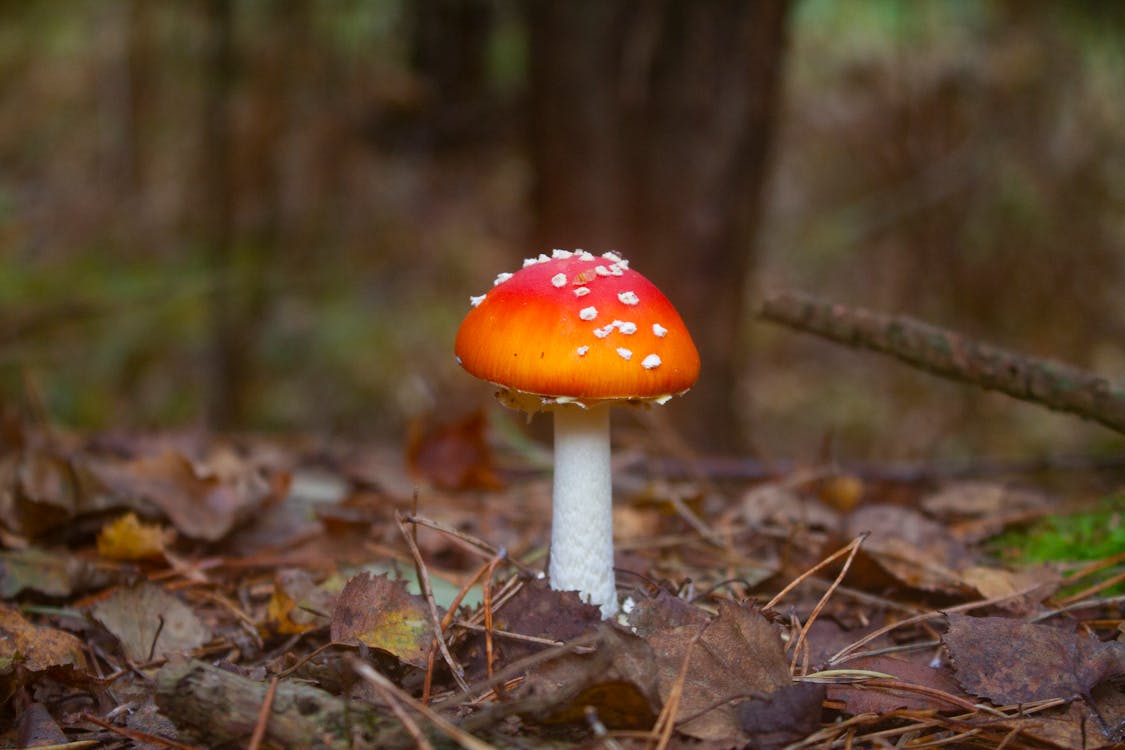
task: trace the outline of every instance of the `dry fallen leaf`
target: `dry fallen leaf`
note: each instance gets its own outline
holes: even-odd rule
[[[99,555],[109,560],[130,561],[161,558],[164,553],[164,546],[169,537],[167,532],[158,524],[146,524],[141,522],[135,514],[130,512],[113,521],[106,523],[99,532],[97,538],[97,547]]]
[[[45,451],[24,450],[0,457],[0,523],[13,532],[30,537],[36,537],[65,523],[75,512],[79,502],[78,494],[66,461],[61,457]]]
[[[944,517],[973,518],[1000,517],[1007,513],[1045,510],[1050,507],[1050,499],[1042,493],[994,482],[969,480],[949,483],[937,491],[925,496],[919,501],[919,505],[932,515]]]
[[[975,566],[964,569],[959,574],[963,581],[974,588],[985,599],[1003,599],[996,607],[1017,615],[1031,613],[1036,606],[1056,592],[1062,583],[1062,578],[1058,571],[1045,565],[1041,565],[1017,570],[1010,570],[992,567]]]
[[[705,611],[683,600],[664,589],[659,589],[655,596],[637,602],[628,615],[628,622],[635,632],[646,637],[650,634],[688,625],[703,626],[710,622],[711,616]]]
[[[744,493],[740,505],[741,516],[746,523],[755,528],[776,525],[786,528],[796,526],[823,529],[835,529],[839,524],[839,513],[834,508],[815,498],[810,497],[792,488],[776,484],[766,484],[750,488]]]
[[[1080,748],[1084,750],[1121,749],[1125,740],[1125,692],[1107,683],[1093,689],[1090,699],[1073,701],[1057,707],[1003,720],[989,717],[987,722],[1014,736],[1040,741],[1049,747],[1066,748]]]
[[[94,603],[91,615],[119,640],[127,657],[135,663],[189,651],[207,643],[211,637],[210,630],[187,605],[161,587],[146,582],[130,587],[117,589],[107,597]]]
[[[526,581],[521,588],[497,613],[494,621],[497,629],[539,637],[563,643],[574,639],[599,625],[602,620],[597,607],[581,602],[577,593],[556,591],[549,588],[545,580]],[[541,650],[544,646],[510,639],[496,639],[495,647],[500,663],[509,663]]]
[[[496,474],[491,451],[485,436],[487,421],[483,412],[478,410],[458,421],[427,429],[417,425],[412,429],[406,452],[408,465],[413,475],[427,480],[437,487],[445,489],[499,489],[503,486]]]
[[[31,672],[39,672],[55,667],[72,667],[84,669],[86,665],[83,642],[69,633],[51,627],[35,625],[26,619],[14,608],[0,603],[0,668],[5,670],[16,664]]]
[[[52,597],[62,597],[107,585],[111,579],[109,571],[101,569],[91,562],[61,550],[51,550],[32,547],[27,549],[0,552],[0,597],[10,599],[24,591],[32,591]]]
[[[337,594],[317,584],[310,573],[299,569],[287,569],[278,572],[267,610],[269,619],[279,633],[288,634],[302,633],[329,624],[336,602]]]
[[[866,531],[871,534],[860,549],[863,556],[873,559],[878,566],[902,583],[921,590],[949,594],[966,594],[970,591],[957,573],[958,569],[971,563],[971,556],[965,546],[951,535],[945,526],[924,516],[913,509],[899,506],[874,504],[862,507],[848,518],[848,535],[853,537]]]
[[[812,734],[820,727],[821,708],[825,695],[825,686],[806,683],[797,683],[782,687],[771,693],[745,701],[738,706],[738,719],[743,731],[751,738],[748,746],[758,750],[773,750],[783,748]]]
[[[44,704],[36,702],[24,709],[18,720],[18,738],[19,746],[27,748],[49,746],[61,747],[67,743],[67,736],[59,727]]]
[[[652,727],[659,709],[655,659],[651,648],[640,638],[605,625],[600,633],[600,644],[593,654],[570,653],[533,668],[514,698],[533,709],[520,711],[523,718],[549,724],[571,723],[587,724],[587,709],[593,709],[599,721],[609,728],[643,730]]]
[[[273,497],[274,489],[265,479],[250,467],[245,467],[239,476],[222,478],[208,475],[198,469],[181,453],[166,451],[155,455],[142,457],[127,461],[91,460],[87,465],[91,476],[123,504],[147,503],[163,512],[179,532],[191,538],[216,541],[224,537],[240,522],[250,517]]]
[[[891,675],[895,680],[908,686],[917,686],[918,690],[887,685],[883,680],[854,684],[832,684],[828,686],[828,697],[843,703],[850,714],[885,713],[901,709],[941,711],[953,710],[959,705],[953,701],[960,699],[968,703],[974,702],[963,691],[953,676],[951,668],[946,664],[930,666],[932,651],[916,651],[902,654],[878,655],[851,660],[847,665],[847,669],[864,670]],[[953,699],[945,699],[942,695],[950,695]]]
[[[408,593],[404,582],[390,579],[386,574],[374,576],[363,572],[349,580],[337,599],[331,622],[331,636],[334,641],[345,642],[357,641],[395,656],[403,662],[424,669],[435,632],[424,598]]]
[[[1107,679],[1125,674],[1125,643],[1105,642],[1077,632],[1069,624],[1059,627],[1043,624],[1024,623],[1010,618],[948,615],[949,629],[942,638],[950,654],[958,682],[970,693],[1003,705],[1055,698],[1069,699],[1088,695],[1095,686]]]
[[[85,675],[87,667],[83,643],[70,633],[47,626],[37,625],[29,621],[16,609],[0,604],[0,705],[8,704],[13,695],[36,676],[44,675],[51,679],[69,682],[89,682]]]
[[[792,683],[779,631],[758,609],[720,599],[718,615],[704,626],[697,642],[701,627],[692,623],[652,634],[648,639],[655,653],[659,670],[659,687],[662,700],[667,701],[678,678],[686,655],[690,649],[690,658],[676,717],[677,731],[699,739],[745,742],[737,710],[728,702],[771,693]]]

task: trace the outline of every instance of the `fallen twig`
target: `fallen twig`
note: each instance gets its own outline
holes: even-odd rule
[[[1017,398],[1095,421],[1119,433],[1125,433],[1125,388],[1093,373],[1061,363],[1023,355],[968,338],[954,331],[940,328],[903,316],[890,316],[858,308],[850,308],[794,292],[782,292],[768,295],[759,307],[759,317],[837,342],[890,355],[908,364],[951,379],[1002,392]]]
[[[421,703],[397,687],[388,679],[367,664],[355,659],[352,664],[354,670],[366,681],[378,688],[381,693],[389,692],[394,695],[396,700],[400,701],[424,716],[439,730],[455,742],[468,750],[496,750],[493,746],[478,739],[454,724],[431,708]]]
[[[870,655],[869,653],[858,649],[870,642],[898,628],[940,618],[952,613],[965,612],[1014,600],[1025,596],[1037,590],[1041,584],[1036,584],[1011,593],[982,600],[969,602],[921,614],[891,623],[875,630],[841,649],[831,656],[826,663],[830,668],[848,661]]]
[[[156,674],[156,703],[161,712],[181,728],[197,736],[211,747],[248,741],[257,725],[267,690],[266,684],[196,660],[173,659]],[[279,681],[261,742],[268,746],[338,748],[342,750],[399,746],[403,742],[402,729],[377,712],[345,701],[311,685],[289,681]],[[164,741],[167,746],[186,749],[192,746]],[[121,727],[106,727],[121,732]]]
[[[273,706],[278,684],[280,679],[276,674],[270,681],[258,715],[258,719],[249,743],[246,750],[258,750],[263,740]]]
[[[202,750],[197,746],[183,743],[159,736],[114,725],[88,713],[82,713],[81,718],[116,734],[134,741],[162,746],[179,750]]]
[[[464,677],[464,670],[456,661],[449,650],[442,633],[441,617],[439,615],[432,591],[432,587],[426,567],[417,544],[414,540],[413,536],[406,527],[406,522],[401,514],[396,513],[396,520],[414,559],[419,580],[419,584],[429,609],[434,630],[434,637],[437,643],[439,650],[450,669],[452,675],[462,690],[466,690],[468,685]]]
[[[653,734],[658,738],[655,750],[664,750],[669,744],[675,725],[678,710],[690,664],[693,649],[702,638],[705,628],[700,628],[698,632],[693,636],[686,649],[675,681],[672,686],[667,700],[652,730]]]
[[[839,573],[817,603],[801,628],[798,636],[793,646],[793,654],[790,666],[790,674],[797,675],[797,664],[802,652],[802,647],[813,624],[836,589],[847,574],[853,561],[861,546],[868,536],[866,532],[859,535],[845,547],[826,560],[800,576],[793,583],[795,584],[806,578],[829,561],[846,552],[846,557]],[[808,654],[805,650],[806,663],[802,667],[802,671],[807,671],[808,666],[807,662]],[[779,594],[771,601],[771,605],[781,598],[783,594]]]

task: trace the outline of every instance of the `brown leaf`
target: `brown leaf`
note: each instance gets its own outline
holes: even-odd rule
[[[1056,592],[1062,583],[1062,578],[1058,571],[1045,565],[1013,570],[999,568],[975,566],[962,570],[959,574],[964,582],[973,587],[984,599],[997,599],[1014,595],[1021,592],[1027,592],[1003,601],[996,605],[1000,609],[1017,615],[1031,613],[1037,605]]]
[[[413,475],[427,480],[437,487],[445,489],[500,489],[502,485],[495,471],[491,450],[485,438],[487,421],[483,412],[479,410],[456,422],[444,424],[428,430],[416,425],[412,430],[406,452],[408,465]]]
[[[1051,498],[1043,493],[985,481],[962,481],[949,484],[938,491],[921,499],[918,504],[929,514],[947,521],[950,533],[964,542],[978,541],[994,535],[1009,525],[1029,522],[1050,511],[1053,504]]]
[[[789,487],[771,483],[750,488],[741,499],[741,517],[752,527],[779,525],[786,528],[797,526],[824,529],[836,529],[839,524],[839,512],[817,499],[809,497]]]
[[[963,691],[953,676],[951,668],[946,663],[936,667],[929,664],[930,654],[922,652],[912,654],[878,655],[851,660],[847,665],[848,669],[867,670],[892,675],[896,681],[923,689],[915,690],[887,685],[881,680],[856,684],[834,684],[828,686],[828,696],[833,700],[843,702],[850,714],[874,713],[881,714],[901,709],[947,711],[958,708],[955,699],[962,699],[970,703],[974,702]],[[940,694],[949,694],[953,699],[943,699]]]
[[[956,572],[960,567],[970,564],[971,557],[966,547],[951,535],[945,526],[927,518],[913,509],[891,505],[869,505],[861,508],[850,516],[848,523],[849,535],[854,536],[866,531],[871,534],[862,546],[862,553],[903,584],[926,591],[954,594],[964,594],[970,591]]]
[[[408,593],[405,583],[391,579],[385,574],[374,576],[364,573],[350,579],[337,599],[331,622],[331,636],[334,641],[347,642],[359,642],[393,655],[403,662],[424,669],[435,633],[424,598]]]
[[[592,708],[601,722],[611,729],[648,729],[653,725],[658,711],[659,703],[654,656],[651,648],[639,638],[604,624],[600,646],[593,654],[568,654],[540,665],[531,672],[520,688],[516,698],[532,710],[521,710],[521,716],[547,724],[586,723],[586,708]]]
[[[702,637],[693,645],[701,627],[697,625],[684,625],[654,634],[649,638],[658,662],[661,699],[667,701],[678,678],[685,654],[691,649],[690,660],[676,717],[677,731],[699,739],[745,742],[736,709],[727,703],[733,699],[771,693],[792,683],[778,629],[759,610],[721,599],[717,617],[703,627]]]
[[[52,597],[63,597],[79,592],[106,585],[110,580],[110,574],[88,561],[60,550],[47,550],[33,547],[27,549],[0,552],[0,597],[12,598],[24,591],[32,591]]]
[[[68,740],[67,736],[59,727],[44,704],[36,702],[23,709],[18,722],[18,742],[21,747],[52,746],[63,746]]]
[[[35,537],[63,524],[74,515],[78,503],[77,492],[66,462],[62,457],[45,452],[28,450],[4,456],[0,461],[0,521],[6,528],[25,536]]]
[[[1090,698],[1084,701],[1076,701],[1061,707],[1003,721],[989,720],[1008,731],[1018,732],[1021,737],[1033,738],[1060,748],[1083,748],[1087,750],[1099,750],[1110,747],[1120,750],[1125,739],[1125,692],[1107,683],[1094,689]]]
[[[302,633],[329,624],[338,595],[317,584],[312,575],[304,570],[296,569],[278,571],[275,581],[273,593],[267,607],[268,618],[280,634]]]
[[[180,453],[167,451],[127,461],[91,460],[88,465],[91,476],[126,505],[144,501],[160,509],[180,532],[191,538],[216,541],[227,535],[235,525],[261,508],[273,495],[273,489],[260,474],[246,466],[240,475],[223,478],[205,475]]]
[[[0,666],[5,668],[14,663],[32,672],[40,672],[56,667],[74,667],[85,670],[86,665],[83,643],[71,634],[51,627],[35,625],[24,618],[17,609],[0,604]]]
[[[1109,678],[1125,673],[1125,643],[1103,642],[1067,628],[1020,622],[1009,618],[948,615],[949,629],[942,639],[950,653],[958,682],[970,693],[1003,705],[1055,698],[1069,698],[1088,695],[1094,686]]]
[[[640,600],[628,615],[628,622],[641,637],[654,633],[688,625],[704,626],[712,619],[708,613],[676,596],[664,589],[660,589],[654,597]]]
[[[737,709],[739,723],[750,739],[749,746],[759,750],[771,750],[784,747],[805,738],[819,729],[825,690],[825,686],[807,683],[797,683],[784,686],[771,693],[741,703]]]
[[[1019,511],[1044,511],[1050,507],[1049,498],[1041,493],[1010,487],[996,482],[976,481],[961,481],[948,484],[937,491],[922,498],[919,503],[928,513],[941,517],[973,518],[1000,517],[1007,513]]]
[[[572,640],[600,624],[602,620],[598,608],[582,602],[576,592],[561,592],[550,589],[545,580],[526,581],[521,588],[498,612],[495,619],[496,627],[502,630],[565,642]],[[506,639],[495,646],[503,662],[510,663],[542,649],[541,645]]]
[[[134,662],[143,662],[153,658],[161,658],[195,649],[207,643],[211,637],[210,630],[187,605],[161,587],[146,582],[131,587],[118,589],[92,606],[91,615],[119,640],[127,657]]]

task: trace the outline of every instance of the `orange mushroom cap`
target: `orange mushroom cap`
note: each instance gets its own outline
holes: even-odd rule
[[[628,267],[628,262],[610,252],[599,257],[586,252],[555,251],[554,256],[528,260],[519,272],[499,275],[493,288],[484,297],[476,297],[456,337],[455,352],[462,367],[475,376],[516,392],[536,395],[547,401],[652,400],[661,402],[690,388],[698,378],[701,361],[687,328],[671,303],[650,281]]]

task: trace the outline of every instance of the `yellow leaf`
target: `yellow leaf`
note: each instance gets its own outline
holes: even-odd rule
[[[328,615],[334,606],[335,594],[329,590],[330,581],[318,586],[310,574],[299,570],[285,570],[279,572],[275,581],[275,587],[267,606],[267,618],[279,634],[294,634],[301,633],[320,627],[328,622]]]
[[[424,598],[408,593],[404,584],[385,575],[374,576],[364,573],[351,578],[340,594],[333,611],[331,634],[332,640],[346,642],[358,641],[391,654],[403,662],[424,669],[434,637],[434,630]]]
[[[166,538],[166,532],[157,524],[143,524],[134,513],[129,513],[103,526],[97,537],[97,551],[102,557],[112,560],[139,560],[163,557]]]
[[[82,641],[70,634],[54,628],[35,625],[24,618],[17,609],[0,603],[0,663],[9,664],[14,662],[33,672],[43,671],[53,667],[69,666],[84,670],[86,664]]]

